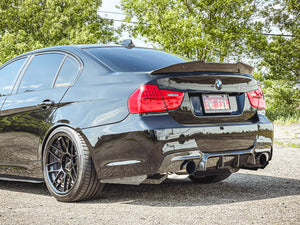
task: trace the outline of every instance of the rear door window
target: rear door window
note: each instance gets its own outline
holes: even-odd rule
[[[18,93],[22,93],[32,91],[49,89],[52,87],[54,80],[61,65],[62,61],[64,58],[64,54],[54,53],[49,53],[47,54],[42,54],[34,56],[34,57],[27,69],[24,75],[20,85],[19,88]]]
[[[0,97],[3,96],[5,96],[11,93],[15,80],[16,82],[17,77],[25,62],[27,58],[23,58],[18,60],[17,60],[7,65],[0,70]]]
[[[60,87],[64,87],[73,85],[79,71],[79,64],[75,60],[68,56],[67,56],[60,70],[56,80],[55,83],[54,87],[58,88]]]

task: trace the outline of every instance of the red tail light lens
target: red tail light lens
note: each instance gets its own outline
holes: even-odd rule
[[[258,86],[258,89],[254,91],[248,92],[247,91],[247,95],[251,105],[252,106],[259,109],[265,109],[266,107],[266,105],[264,97],[263,92],[260,86]]]
[[[129,112],[133,114],[139,113],[154,112],[162,111],[171,110],[178,108],[181,104],[183,99],[184,94],[183,92],[179,92],[159,89],[157,85],[143,85],[134,92],[130,97],[128,101]]]

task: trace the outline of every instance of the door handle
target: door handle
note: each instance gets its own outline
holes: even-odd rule
[[[54,106],[54,101],[47,99],[43,101],[42,102],[42,103],[37,105],[38,107],[44,110],[48,109]]]

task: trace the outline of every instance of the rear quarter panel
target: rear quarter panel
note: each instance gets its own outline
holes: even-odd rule
[[[93,74],[88,74],[87,70],[81,76],[74,86],[69,89],[62,100],[56,112],[52,115],[51,122],[52,126],[56,124],[67,124],[72,127],[80,129],[114,123],[121,121],[127,117],[129,113],[127,103],[129,96],[142,84],[150,80],[148,74],[123,74],[119,73]]]

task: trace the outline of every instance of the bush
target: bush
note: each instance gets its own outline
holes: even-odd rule
[[[287,121],[300,122],[300,110],[299,106],[300,100],[300,90],[295,88],[295,86],[284,80],[264,80],[262,84],[265,96],[267,106],[266,110],[266,114],[268,118],[272,121],[277,121],[275,120],[283,121]]]

